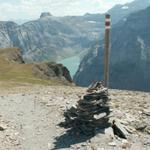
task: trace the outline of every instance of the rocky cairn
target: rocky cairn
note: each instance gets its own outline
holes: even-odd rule
[[[110,125],[108,121],[109,121],[109,117],[110,111],[108,104],[109,97],[108,96],[108,89],[103,87],[101,83],[99,82],[95,82],[97,83],[92,84],[87,91],[87,94],[80,98],[77,105],[72,107],[64,113],[65,119],[65,126],[75,128],[73,129],[78,130],[84,134],[89,135],[94,135],[96,130],[101,129],[103,129],[109,126]]]

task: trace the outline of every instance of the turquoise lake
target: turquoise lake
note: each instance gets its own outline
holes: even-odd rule
[[[57,63],[62,63],[63,65],[67,67],[70,72],[71,77],[73,77],[75,74],[78,68],[80,63],[80,59],[79,56],[72,56],[74,57],[70,57],[62,60]]]

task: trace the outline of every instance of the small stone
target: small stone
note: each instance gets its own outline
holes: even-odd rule
[[[102,113],[98,115],[94,115],[94,119],[98,119],[97,120],[107,116],[107,114],[106,113]]]
[[[144,109],[142,113],[143,114],[145,115],[150,116],[150,110],[148,109]]]
[[[51,149],[51,143],[48,143],[48,149]]]
[[[88,144],[86,143],[82,143],[81,146],[86,146]]]
[[[65,105],[61,105],[60,108],[65,108]]]
[[[114,146],[115,147],[116,146],[116,142],[111,142],[107,144],[110,146]]]
[[[48,107],[52,106],[52,105],[48,103],[48,104],[45,105]]]
[[[124,120],[120,120],[120,123],[124,125],[129,125],[129,122],[128,122]]]
[[[15,136],[19,135],[19,132],[17,132],[13,135],[17,135]]]
[[[125,126],[125,128],[130,134],[134,134],[132,133],[136,132],[136,129],[130,126]]]
[[[0,125],[0,131],[2,131],[6,130],[7,127],[5,125],[1,124]]]
[[[114,137],[113,129],[110,127],[106,129],[105,130],[105,134],[112,138],[113,140],[115,136]]]
[[[150,139],[148,138],[147,137],[144,141],[144,145],[150,145]]]
[[[43,100],[46,100],[46,98],[44,97],[40,98]]]
[[[113,120],[112,128],[113,128],[115,135],[120,136],[118,137],[125,138],[126,139],[129,134],[123,125],[118,121]]]
[[[127,140],[123,139],[122,142],[122,148],[125,149],[130,147],[130,144]]]
[[[148,126],[144,123],[139,123],[141,122],[137,123],[136,124],[135,126],[136,130],[140,131],[144,131],[144,129]]]
[[[150,134],[150,127],[148,127],[150,126],[146,127],[145,132],[149,134]]]
[[[70,104],[69,100],[68,102],[67,100],[66,104]]]
[[[12,143],[17,146],[22,144],[20,142],[19,140],[18,140],[16,140]]]

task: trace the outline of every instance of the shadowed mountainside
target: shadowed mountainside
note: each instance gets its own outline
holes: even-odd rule
[[[146,9],[130,15],[126,20],[121,21],[112,28],[111,35],[111,42],[110,65],[110,87],[114,88],[125,89],[139,90],[150,91],[150,81],[149,83],[150,75],[150,33],[150,7]],[[81,63],[77,73],[74,78],[75,81],[78,85],[85,86],[89,85],[93,80],[103,80],[103,53],[104,49],[102,45],[103,45],[103,41],[99,41],[100,45],[93,46],[89,52],[84,58]]]

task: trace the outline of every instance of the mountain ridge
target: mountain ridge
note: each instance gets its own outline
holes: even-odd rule
[[[53,85],[58,84],[70,85],[72,84],[72,80],[69,72],[66,67],[65,68],[62,64],[58,64],[51,62],[26,64],[22,58],[20,50],[17,48],[9,48],[5,49],[0,49],[0,81],[3,82],[10,82],[12,81],[18,83],[25,83],[38,84]]]
[[[149,91],[150,87],[149,80],[150,76],[150,51],[149,46],[150,40],[149,33],[150,25],[149,27],[150,13],[150,6],[146,9],[132,14],[127,17],[126,21],[122,20],[112,28],[111,35],[111,42],[110,65],[110,87],[113,88],[136,90]],[[86,86],[90,84],[94,80],[103,80],[103,52],[104,48],[103,45],[104,41],[100,41],[101,45],[96,45],[92,47],[90,52],[85,56],[81,63],[77,73],[74,78],[74,80],[78,85],[82,86]],[[91,71],[92,75],[88,73]]]
[[[5,22],[0,22],[0,32],[1,36],[0,41],[0,47],[2,48],[13,47],[18,47],[23,50],[22,51],[25,60],[29,62],[49,60],[52,61],[56,61],[66,57],[67,56],[71,56],[77,53],[78,52],[86,50],[92,42],[94,38],[95,34],[92,38],[92,35],[87,32],[95,32],[97,35],[97,31],[94,31],[95,29],[98,30],[98,23],[94,24],[87,21],[82,18],[82,19],[74,17],[69,17],[69,21],[67,16],[63,18],[51,16],[48,17],[44,16],[36,20],[27,22],[21,25],[13,24],[9,22],[3,21]],[[85,26],[86,25],[89,30],[90,31],[86,31],[83,26]],[[80,25],[78,27],[78,21],[80,21]],[[93,29],[91,26],[95,26],[93,31]]]
[[[47,60],[54,61],[58,61],[67,57],[72,56],[84,51],[88,51],[91,45],[98,39],[103,39],[104,30],[104,20],[105,14],[92,14],[88,13],[82,16],[74,16],[56,17],[52,15],[48,12],[42,12],[40,18],[32,21],[29,21],[21,25],[16,25],[18,24],[7,22],[0,22],[0,48],[15,47],[19,47],[22,51],[23,57],[26,62],[38,62]],[[108,13],[110,13],[112,17],[112,24],[115,24],[122,19],[126,19],[126,16],[133,12],[143,9],[150,5],[150,1],[146,0],[142,1],[136,0],[134,2],[128,3],[124,5],[118,5],[109,10]],[[127,9],[121,9],[126,8]]]

